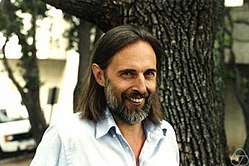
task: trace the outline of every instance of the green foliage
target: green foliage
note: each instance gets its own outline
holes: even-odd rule
[[[22,56],[17,65],[20,70],[20,74],[25,82],[24,86],[20,85],[20,84],[13,74],[13,71],[8,64],[8,60],[4,58],[4,66],[8,73],[9,77],[17,88],[22,98],[22,102],[26,107],[28,111],[29,115],[36,114],[35,116],[30,116],[30,119],[32,134],[38,144],[41,139],[42,135],[46,128],[46,123],[43,115],[40,113],[41,109],[39,98],[40,82],[39,74],[39,70],[37,62],[36,51],[37,53],[36,44],[36,31],[37,27],[36,23],[38,19],[43,19],[46,15],[47,8],[45,3],[40,0],[0,0],[0,31],[6,38],[6,42],[11,36],[16,36],[21,47],[21,52]],[[24,21],[28,15],[30,19],[29,26],[24,26]]]
[[[17,0],[13,3],[9,0],[2,0],[1,2],[0,15],[0,31],[7,35],[21,33],[21,30],[23,30],[23,17],[22,17],[16,13],[20,12],[18,13],[24,13],[33,15],[34,14],[39,18],[43,19],[46,15],[47,8],[45,3],[44,3],[40,0]]]
[[[36,7],[37,15],[41,17],[40,18],[46,17],[46,13],[47,9],[46,4],[40,0],[16,0],[16,1],[15,5],[18,6],[19,9],[24,13],[31,13],[33,12],[34,4]],[[37,2],[34,2],[35,1]]]
[[[38,68],[35,63],[36,59],[36,47],[35,43],[36,39],[36,20],[46,17],[47,5],[41,0],[17,0],[13,1],[7,0],[1,0],[0,17],[0,32],[2,32],[5,37],[17,36],[19,41],[18,41],[21,47],[22,56],[18,65],[21,69],[23,74],[23,78],[26,82],[25,88],[31,89],[39,87],[39,75]],[[31,25],[29,29],[24,29],[24,18],[23,14],[30,15],[31,19],[30,23]],[[32,42],[27,42],[30,37]]]
[[[232,36],[230,34],[226,33],[224,35],[224,46],[229,47],[231,46],[232,40]]]
[[[69,29],[64,32],[64,37],[68,39],[69,41],[68,43],[67,50],[73,49],[78,51],[79,53],[79,46],[78,48],[79,39],[78,28],[79,30],[80,21],[77,17],[69,15],[65,13],[64,14],[64,19],[68,22],[69,22],[71,26],[70,27]]]

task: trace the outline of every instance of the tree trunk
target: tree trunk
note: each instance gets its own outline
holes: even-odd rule
[[[89,61],[90,51],[90,31],[93,26],[92,24],[88,22],[81,19],[80,22],[78,34],[79,34],[79,41],[78,46],[79,50],[79,60],[78,73],[78,77],[76,86],[74,90],[74,102],[73,100],[74,110],[75,110],[77,104],[79,99],[80,93],[80,88],[82,87],[82,83],[84,82],[83,78],[84,78],[86,74]]]
[[[167,115],[167,119],[173,126],[176,132],[180,152],[181,165],[225,165],[225,150],[222,142],[225,137],[222,131],[220,122],[224,123],[221,117],[223,114],[223,108],[218,108],[215,101],[217,96],[216,93],[214,78],[214,68],[213,45],[215,37],[216,16],[215,0],[174,0],[170,1],[134,0],[122,0],[118,1],[104,0],[100,1],[96,0],[73,0],[47,0],[48,3],[69,13],[94,23],[104,31],[121,24],[133,24],[144,27],[160,40],[165,50],[165,55],[161,62],[162,66],[161,77],[160,90],[163,109]]]
[[[23,96],[22,97],[24,103],[28,111],[30,124],[31,124],[31,131],[36,142],[39,143],[47,127],[47,125],[40,106],[39,93],[39,89],[33,89],[33,91],[27,93]]]
[[[40,98],[39,90],[40,86],[39,73],[39,69],[37,64],[36,51],[37,53],[36,44],[36,23],[38,14],[39,6],[38,2],[33,0],[28,2],[30,4],[21,4],[24,6],[29,5],[33,7],[28,11],[31,16],[31,26],[27,34],[23,34],[22,24],[19,24],[22,20],[15,15],[16,10],[21,10],[16,7],[12,1],[8,0],[1,0],[1,15],[4,20],[5,30],[4,32],[6,37],[6,41],[2,49],[4,57],[3,59],[3,63],[9,77],[19,92],[22,98],[22,101],[26,107],[28,112],[31,126],[31,131],[38,145],[44,132],[47,126],[45,119],[41,110],[39,96]],[[17,36],[22,49],[22,56],[19,63],[19,67],[21,68],[21,75],[24,81],[25,81],[25,85],[22,87],[19,83],[14,76],[14,72],[10,67],[6,58],[5,53],[5,48],[10,36],[14,34]],[[32,43],[28,43],[27,40],[28,38],[32,39]]]
[[[79,50],[79,60],[78,73],[78,77],[76,86],[74,90],[74,100],[73,102],[74,110],[76,110],[76,108],[79,98],[81,92],[80,90],[85,80],[84,79],[87,72],[90,58],[91,50],[93,46],[97,40],[102,34],[102,32],[99,28],[88,22],[82,19],[80,20],[79,33],[79,46],[78,44]],[[95,36],[94,41],[89,40],[91,35],[94,35],[90,32],[92,28],[95,28]]]
[[[219,147],[218,148],[226,154],[224,154],[225,160],[226,165],[231,165],[231,161],[230,160],[228,147],[226,139],[225,130],[225,123],[224,125],[225,117],[225,109],[224,105],[225,105],[224,93],[225,89],[224,78],[224,61],[225,63],[224,57],[225,55],[224,48],[225,50],[224,41],[225,17],[225,10],[224,1],[214,1],[214,20],[215,18],[214,24],[216,25],[214,28],[215,39],[214,44],[213,52],[214,66],[214,71],[215,93],[215,110],[217,110],[217,121],[219,133],[217,136],[220,141]]]
[[[31,124],[31,131],[35,140],[37,144],[38,145],[41,140],[42,136],[44,132],[47,127],[47,125],[40,106],[39,91],[39,73],[36,59],[34,59],[27,64],[28,68],[28,73],[32,76],[36,76],[33,78],[29,76],[28,75],[26,71],[23,76],[26,80],[28,76],[29,77],[25,87],[21,87],[19,83],[17,81],[13,74],[14,72],[11,68],[5,56],[5,47],[8,41],[8,37],[2,49],[3,51],[4,58],[3,59],[3,64],[7,72],[10,79],[16,87],[20,94],[22,98],[22,101],[26,108],[28,112],[30,124]]]
[[[22,94],[23,99],[25,104],[28,111],[32,134],[35,139],[37,144],[39,144],[44,133],[47,127],[46,121],[43,114],[40,104],[40,75],[38,66],[37,61],[36,52],[37,54],[36,41],[36,33],[37,25],[36,25],[38,9],[37,2],[33,0],[32,2],[33,8],[31,11],[31,27],[30,32],[33,40],[31,45],[30,46],[31,51],[30,52],[32,56],[30,56],[26,54],[22,56],[21,61],[22,59],[21,64],[25,69],[23,73],[23,77],[26,83],[25,84],[24,91],[25,95]],[[26,48],[21,48],[24,49]]]

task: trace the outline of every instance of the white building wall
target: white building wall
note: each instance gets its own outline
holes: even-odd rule
[[[49,121],[50,117],[51,106],[47,104],[49,89],[50,88],[54,87],[58,87],[59,89],[59,93],[61,93],[62,89],[66,89],[62,87],[64,80],[64,78],[66,62],[65,60],[39,60],[38,64],[40,71],[40,77],[42,84],[41,88],[40,89],[40,96],[41,106],[44,112],[47,121]],[[21,98],[19,93],[16,88],[12,82],[8,77],[7,73],[4,69],[3,65],[0,60],[0,109],[6,109],[14,114],[17,114],[16,110],[23,109],[21,103]],[[9,62],[11,66],[15,71],[15,75],[18,81],[21,85],[24,85],[22,80],[18,73],[18,68],[16,67],[17,61],[18,60],[9,60]],[[57,105],[56,103],[53,110],[55,111],[57,106],[60,102],[59,99]]]

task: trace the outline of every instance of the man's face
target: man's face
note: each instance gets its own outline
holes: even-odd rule
[[[139,41],[128,45],[119,51],[114,55],[112,60],[110,64],[107,68],[105,72],[105,92],[107,103],[113,114],[115,118],[130,124],[140,122],[146,118],[149,114],[151,108],[152,100],[154,96],[156,89],[156,57],[153,49],[147,42]]]

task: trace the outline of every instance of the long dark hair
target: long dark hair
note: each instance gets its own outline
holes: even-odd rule
[[[123,25],[114,28],[105,33],[97,42],[91,56],[91,61],[88,68],[88,72],[84,80],[83,86],[81,89],[81,95],[78,101],[79,101],[76,108],[76,112],[81,112],[81,117],[87,119],[91,120],[95,122],[99,120],[103,117],[104,110],[107,106],[104,92],[104,88],[97,83],[95,79],[92,71],[91,66],[94,63],[98,64],[101,69],[105,70],[111,62],[113,55],[121,49],[129,44],[134,43],[140,40],[144,41],[149,43],[153,49],[156,55],[157,62],[158,80],[159,83],[160,75],[160,61],[163,54],[163,50],[161,46],[159,41],[146,31],[140,28],[129,25]],[[150,114],[148,118],[155,123],[159,123],[163,118],[163,114],[161,111],[159,99],[157,91],[157,96],[151,109]]]

